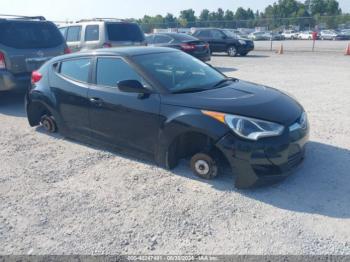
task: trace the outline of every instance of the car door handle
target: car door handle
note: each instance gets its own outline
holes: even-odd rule
[[[103,100],[99,98],[90,98],[90,102],[95,105],[100,106],[104,105],[103,104]]]

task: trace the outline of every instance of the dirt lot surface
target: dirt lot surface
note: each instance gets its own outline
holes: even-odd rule
[[[200,180],[193,176],[185,162],[172,172],[159,168],[154,165],[69,140],[57,135],[52,136],[44,133],[41,128],[30,128],[26,120],[21,96],[0,93],[0,254],[214,254],[350,254],[350,58],[336,53],[291,53],[281,56],[265,52],[255,52],[245,58],[213,57],[213,64],[228,75],[279,88],[292,94],[306,107],[312,127],[312,134],[305,163],[294,175],[279,185],[258,189],[242,191],[233,188],[234,178],[228,173],[213,181]]]

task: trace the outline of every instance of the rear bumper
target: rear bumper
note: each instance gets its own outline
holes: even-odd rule
[[[241,139],[231,133],[222,138],[216,145],[223,153],[230,164],[236,177],[236,188],[248,188],[261,186],[281,181],[293,173],[293,172],[303,161],[305,154],[306,145],[309,139],[309,129],[304,130],[300,129],[292,132],[288,130],[280,137],[262,139],[256,142]]]
[[[28,89],[30,85],[30,81],[31,77],[30,74],[26,74],[14,75],[11,73],[5,70],[0,70],[0,91],[8,91],[13,90],[24,91]]]

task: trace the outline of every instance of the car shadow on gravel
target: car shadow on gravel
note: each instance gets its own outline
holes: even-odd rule
[[[0,114],[2,114],[17,117],[26,117],[26,115],[24,107],[24,93],[0,92]]]
[[[228,53],[216,53],[211,55],[214,57],[225,57],[235,59],[241,58],[239,59],[250,58],[267,58],[271,56],[269,55],[263,55],[259,54],[259,55],[252,53],[247,54],[246,56],[242,56],[230,57],[226,54]]]
[[[227,165],[221,175],[213,180],[206,180],[196,177],[191,171],[187,160],[182,160],[178,166],[170,173],[179,176],[205,184],[209,184],[213,189],[230,193],[238,193],[255,200],[283,209],[295,212],[314,214],[337,218],[350,218],[350,150],[316,142],[310,142],[308,146],[306,159],[299,169],[291,176],[284,181],[274,185],[260,188],[254,188],[247,190],[239,190],[234,187],[235,178]],[[117,156],[142,163],[152,166],[157,166],[154,162],[144,158],[136,157],[134,155],[116,151],[112,149],[88,143],[65,138],[57,134],[48,134],[55,139],[62,139],[98,150],[103,150],[111,153]],[[35,129],[39,132],[46,133],[40,126]]]
[[[306,159],[300,168],[290,177],[278,184],[267,187],[245,190],[238,190],[228,183],[229,179],[226,173],[222,179],[211,182],[213,187],[219,190],[224,191],[238,192],[245,196],[285,210],[313,214],[317,214],[330,217],[339,218],[350,218],[350,150],[320,143],[314,142],[310,142],[308,146]]]

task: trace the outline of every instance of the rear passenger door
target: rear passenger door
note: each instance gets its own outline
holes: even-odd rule
[[[144,84],[147,88],[151,88],[141,76],[126,60],[116,57],[100,57],[96,59],[94,74],[96,76],[94,81],[95,85],[91,87],[88,94],[91,104],[89,113],[92,133],[94,138],[107,144],[118,146],[141,152],[145,155],[153,155],[155,151],[158,139],[160,120],[159,122],[160,96],[156,93],[143,96],[136,93],[131,93],[121,92],[117,86],[118,82],[125,80],[137,80]]]
[[[100,47],[100,26],[98,25],[88,25],[85,27],[84,38],[84,44],[82,48],[82,50],[87,50],[96,49]]]
[[[58,110],[62,118],[64,124],[73,135],[84,136],[89,136],[90,134],[89,128],[90,128],[88,115],[88,111],[90,104],[88,97],[89,82],[91,78],[91,58],[87,57],[76,58],[68,59],[54,65],[54,69],[50,77],[50,84],[56,100]]]
[[[68,47],[69,47],[72,52],[76,52],[80,51],[82,46],[81,39],[82,26],[69,26],[67,30],[67,35],[66,39]]]

